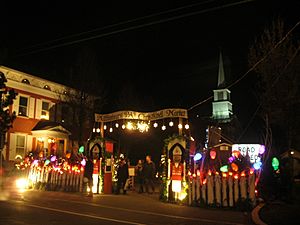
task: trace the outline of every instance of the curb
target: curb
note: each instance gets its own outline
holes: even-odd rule
[[[258,205],[252,210],[251,215],[253,222],[257,225],[268,225],[262,221],[259,216],[259,212],[261,208],[266,204],[263,203],[261,203]]]

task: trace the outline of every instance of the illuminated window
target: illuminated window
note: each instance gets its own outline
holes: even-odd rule
[[[23,96],[20,96],[19,103],[19,110],[18,115],[21,116],[28,116],[28,98]]]
[[[47,102],[43,101],[42,104],[41,120],[42,119],[50,120],[49,119],[49,110],[50,106],[49,102]]]
[[[46,86],[45,84],[44,89],[51,90],[51,89],[47,84]]]
[[[16,155],[19,155],[24,156],[25,154],[25,136],[23,135],[17,135],[16,138]]]
[[[30,84],[29,80],[28,79],[24,79],[23,78],[22,83]]]

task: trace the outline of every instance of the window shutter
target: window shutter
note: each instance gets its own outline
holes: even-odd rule
[[[12,133],[10,135],[9,153],[9,160],[14,160],[16,155],[16,134]]]
[[[40,119],[41,118],[42,106],[42,100],[40,99],[36,99],[36,110],[35,117],[36,119]]]
[[[30,118],[34,118],[34,112],[35,98],[31,97],[29,99],[29,115],[28,113],[29,117]]]
[[[32,151],[32,139],[33,139],[32,135],[27,135],[27,138],[25,150],[26,153]]]
[[[15,100],[13,100],[12,111],[13,113],[15,110],[16,114],[17,115],[18,115],[19,105],[19,100],[20,96],[17,96]]]

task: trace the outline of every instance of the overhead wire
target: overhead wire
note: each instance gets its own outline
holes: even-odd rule
[[[284,37],[273,46],[270,51],[269,51],[248,70],[238,79],[226,87],[224,88],[227,89],[228,89],[240,82],[243,79],[251,72],[260,64],[278,47],[283,41],[285,41],[288,36],[295,30],[298,25],[299,27],[300,21],[298,21],[287,33]],[[213,96],[211,96],[194,105],[189,108],[188,107],[188,112],[189,111],[200,105],[201,105],[206,102],[213,98]]]
[[[59,38],[29,46],[22,49],[21,50],[31,49],[37,47],[53,43],[71,38],[78,37],[83,35],[88,34],[95,32],[100,31],[107,29],[112,28],[130,23],[135,22],[146,19],[151,18],[157,16],[163,15],[169,13],[174,12],[185,9],[197,6],[202,5],[213,2],[217,1],[215,0],[208,0],[206,1],[192,4],[164,11],[140,17],[123,21],[116,23],[97,28],[91,30],[78,33],[69,35]]]
[[[150,26],[167,22],[179,19],[186,17],[204,13],[213,11],[238,5],[243,4],[254,1],[257,1],[255,0],[242,0],[240,1],[226,4],[219,6],[212,7],[207,9],[199,10],[167,18],[149,22],[143,24],[135,25],[117,30],[101,34],[94,35],[89,37],[79,39],[58,44],[55,44],[51,46],[42,48],[40,49],[30,51],[26,53],[20,54],[19,53],[18,57],[37,53],[54,49],[61,47],[72,45],[87,41],[104,37],[111,35],[116,34],[127,31],[133,30]]]

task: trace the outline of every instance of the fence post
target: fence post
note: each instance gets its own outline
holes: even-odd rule
[[[227,207],[228,205],[227,189],[227,175],[228,174],[224,173],[222,175],[222,205],[223,207]]]
[[[228,181],[229,197],[229,206],[232,207],[233,207],[233,203],[234,205],[233,200],[233,182],[232,173],[229,173]]]
[[[214,180],[211,174],[212,173],[208,173],[207,182],[207,203],[208,205],[212,205],[214,202]]]
[[[239,183],[238,176],[237,173],[234,177],[234,202],[237,203],[239,199]]]
[[[216,201],[216,205],[219,206],[221,205],[221,179],[219,173],[216,173],[215,176],[215,191]]]

